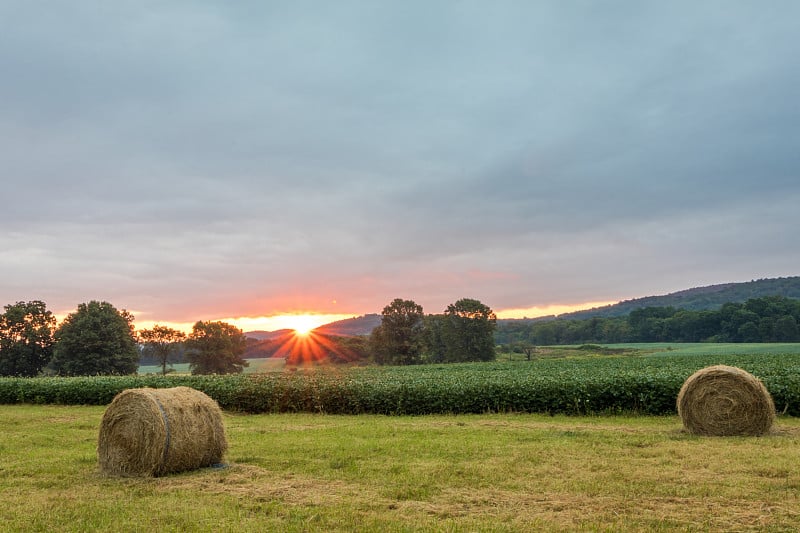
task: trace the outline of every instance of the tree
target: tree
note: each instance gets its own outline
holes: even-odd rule
[[[162,374],[166,375],[167,371],[167,365],[170,360],[170,356],[174,354],[187,336],[182,332],[165,326],[155,324],[152,329],[139,331],[139,337],[146,348],[150,350],[162,366]]]
[[[445,362],[447,351],[447,344],[445,339],[446,317],[440,313],[436,315],[427,315],[424,319],[424,324],[422,336],[424,347],[425,360],[430,363],[438,363]]]
[[[526,355],[527,362],[532,360],[532,356],[536,351],[536,346],[532,344],[527,342],[522,341],[516,344],[516,348]]]
[[[4,314],[0,314],[0,375],[29,377],[37,375],[51,360],[53,353],[53,333],[56,326],[56,320],[50,311],[46,310],[46,304],[40,300],[6,305]]]
[[[405,300],[397,298],[383,309],[381,324],[373,330],[370,339],[376,362],[383,364],[407,365],[420,363],[423,343],[422,336],[424,318],[423,307],[410,300]]]
[[[138,369],[139,354],[134,334],[133,315],[124,310],[119,311],[108,302],[91,301],[79,305],[76,311],[65,318],[54,334],[55,341],[53,358],[50,366],[58,375],[125,375],[135,373]]]
[[[495,358],[494,332],[496,325],[496,316],[490,308],[477,300],[465,298],[449,305],[445,311],[443,338],[446,345],[445,361],[450,362],[475,361],[489,361]]]
[[[219,374],[240,373],[250,364],[243,358],[247,345],[247,340],[242,330],[230,324],[219,321],[199,321],[194,324],[192,332],[188,337],[185,343],[187,348],[186,357],[190,364],[192,374]]]
[[[794,317],[790,315],[785,315],[776,319],[774,325],[774,336],[776,341],[781,342],[795,342],[800,340],[800,329]]]

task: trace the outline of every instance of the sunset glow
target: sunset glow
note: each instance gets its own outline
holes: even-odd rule
[[[290,313],[272,316],[250,317],[205,318],[197,320],[209,320],[226,322],[240,328],[243,332],[254,331],[276,331],[286,329],[291,329],[301,334],[305,334],[322,325],[341,320],[352,318],[358,315],[348,314],[321,314],[310,312],[303,313]],[[152,321],[154,320],[136,320],[136,326],[138,330],[152,328],[156,323],[189,333],[192,329],[194,322]],[[134,316],[138,316],[136,312],[133,312]]]
[[[496,311],[497,318],[506,319],[535,318],[545,316],[558,315],[571,312],[590,309],[618,303],[617,301],[597,301],[593,302],[586,302],[578,304],[555,304],[526,308],[508,309]]]
[[[306,335],[314,329],[329,323],[361,316],[364,313],[344,314],[328,314],[309,312],[299,312],[268,316],[246,317],[210,318],[201,318],[197,320],[223,321],[239,328],[244,332],[257,331],[275,331],[287,329],[293,330],[300,335]],[[556,315],[614,304],[618,301],[593,301],[576,304],[554,304],[525,308],[495,309],[497,318],[504,319],[535,318],[545,316]],[[149,313],[132,310],[134,316],[143,318],[135,321],[136,330],[150,329],[156,324],[169,327],[186,333],[190,333],[195,322],[180,322],[165,320],[158,321],[147,319]],[[62,311],[54,313],[59,323],[63,320],[70,311]]]

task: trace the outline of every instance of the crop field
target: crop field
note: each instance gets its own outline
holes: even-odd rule
[[[524,414],[440,415],[406,417],[293,414],[253,415],[227,413],[223,416],[230,447],[223,466],[157,478],[112,478],[99,475],[95,447],[104,406],[1,405],[0,521],[7,532],[262,531],[383,531],[387,532],[444,531],[796,531],[800,526],[800,419],[780,416],[773,433],[764,437],[700,438],[685,434],[676,416],[555,416]]]
[[[191,376],[187,375],[65,378],[0,378],[0,403],[75,404],[106,405],[119,392],[127,388],[147,386],[155,387],[190,386],[207,393],[225,409],[250,413],[305,412],[309,413],[414,415],[429,414],[470,414],[509,412],[559,414],[674,414],[677,394],[684,380],[695,371],[711,364],[726,364],[740,367],[762,379],[773,397],[779,413],[800,416],[800,352],[783,353],[675,355],[671,354],[547,358],[525,361],[396,367],[329,367],[228,376]]]

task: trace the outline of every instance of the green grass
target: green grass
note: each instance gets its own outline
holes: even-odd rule
[[[697,438],[682,432],[677,417],[552,417],[537,415],[485,415],[408,417],[307,415],[224,415],[230,447],[226,469],[208,469],[157,479],[118,479],[101,477],[96,470],[96,438],[103,407],[0,406],[0,425],[4,431],[0,451],[0,520],[4,531],[392,531],[792,531],[800,528],[800,419],[780,418],[772,435],[760,438]]]
[[[244,369],[243,373],[248,374],[270,372],[278,372],[283,370],[285,366],[285,360],[282,358],[257,358],[253,359],[248,359],[249,366]],[[190,374],[190,370],[189,363],[177,363],[167,367],[169,374]],[[138,375],[157,374],[161,374],[163,368],[159,365],[141,365],[138,370]]]
[[[703,356],[734,355],[751,355],[790,354],[795,355],[800,354],[800,343],[626,343],[624,344],[610,344],[602,346],[610,348],[624,348],[634,350],[643,355],[680,355]]]
[[[543,358],[582,357],[597,355],[608,355],[608,351],[619,350],[621,356],[636,355],[687,355],[698,356],[784,354],[796,355],[800,354],[800,343],[668,343],[634,343],[600,344],[566,345],[542,346],[537,347],[534,357]],[[517,360],[524,360],[526,355],[516,353],[512,354],[498,353],[498,359]],[[594,352],[589,348],[595,345],[601,349]]]

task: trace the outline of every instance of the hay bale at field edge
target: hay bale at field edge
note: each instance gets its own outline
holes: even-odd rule
[[[736,367],[721,365],[714,365],[697,371],[686,380],[680,390],[677,400],[677,410],[685,428],[692,434],[708,436],[760,436],[769,432],[775,420],[775,409],[773,400],[767,389],[759,379],[746,371]]]
[[[220,463],[227,448],[221,410],[215,401],[200,391],[187,387],[177,387],[165,389],[142,388],[125,390],[116,396],[106,410],[101,421],[97,447],[99,466],[102,473],[117,476],[156,476],[200,468]]]

